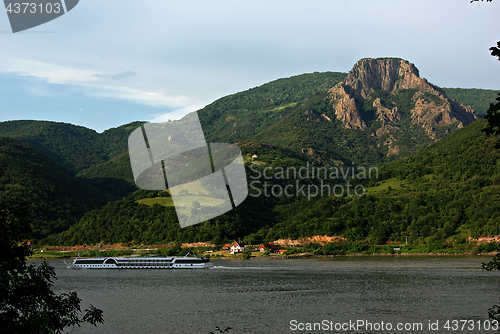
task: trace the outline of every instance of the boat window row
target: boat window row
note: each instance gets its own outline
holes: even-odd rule
[[[192,264],[201,263],[205,263],[209,261],[208,259],[176,259],[175,263],[182,264]]]
[[[173,265],[169,262],[158,262],[152,263],[134,262],[119,262],[117,265],[122,267],[127,266],[150,266],[170,266]]]
[[[103,264],[104,260],[105,259],[77,259],[76,261],[75,259],[75,264]]]
[[[145,264],[160,263],[168,263],[172,262],[170,260],[162,259],[154,259],[156,260],[148,259],[128,259],[126,260],[118,260],[118,263],[141,263]]]

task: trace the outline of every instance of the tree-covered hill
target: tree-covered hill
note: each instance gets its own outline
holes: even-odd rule
[[[316,72],[276,80],[258,87],[221,98],[198,112],[208,142],[255,142],[289,151],[304,156],[299,159],[311,159],[324,164],[352,163],[376,165],[418,152],[432,142],[420,131],[408,125],[401,132],[384,134],[378,141],[373,135],[377,122],[372,122],[374,129],[369,128],[362,132],[355,129],[344,129],[336,117],[331,105],[324,100],[328,90],[346,77],[346,73],[328,72],[320,73]],[[23,120],[0,122],[0,136],[7,136],[16,139],[48,157],[74,175],[88,179],[89,183],[116,199],[127,196],[137,189],[133,181],[128,155],[127,138],[142,122],[135,122],[107,130],[100,134],[93,130],[70,124],[54,122]],[[466,89],[446,89],[458,102],[482,108],[493,91]],[[400,136],[398,149],[400,155],[390,154],[392,136]],[[402,93],[384,100],[388,105],[408,98]],[[365,114],[373,113],[371,105],[376,98],[372,97],[366,104]],[[404,103],[400,110],[405,113]]]
[[[201,123],[209,141],[239,143],[245,141],[260,142],[314,157],[317,161],[330,166],[349,163],[377,165],[411,155],[474,120],[476,116],[470,107],[463,107],[447,97],[444,91],[421,78],[415,66],[406,60],[393,58],[361,59],[347,75],[343,73],[313,73],[279,80],[239,93],[222,98],[199,111]]]
[[[107,193],[111,198],[118,199],[128,195],[137,189],[134,184],[128,155],[128,135],[144,122],[135,122],[107,130],[102,133],[83,127],[65,123],[44,121],[20,120],[20,121],[0,122],[0,136],[7,136],[25,144],[49,158],[72,174],[83,178],[87,178],[90,184]]]
[[[21,120],[17,121],[0,122],[0,136],[5,136],[13,138],[50,158],[53,161],[74,174],[79,170],[101,162],[105,161],[103,149],[99,147],[96,142],[98,135],[96,131],[87,128],[66,123],[43,121]]]
[[[395,93],[382,90],[372,90],[363,101],[356,102],[366,127],[362,129],[346,128],[344,122],[338,119],[328,91],[346,77],[345,73],[324,72],[307,74],[277,80],[218,100],[198,112],[208,142],[236,142],[241,149],[250,175],[249,164],[258,163],[257,169],[310,165],[331,167],[340,166],[376,166],[405,157],[409,157],[381,168],[381,179],[371,182],[363,181],[368,188],[368,195],[361,198],[331,198],[309,201],[302,198],[284,197],[249,198],[237,209],[213,221],[184,229],[179,228],[172,207],[147,207],[137,202],[143,192],[98,209],[104,198],[119,200],[138,190],[133,180],[128,153],[128,136],[143,122],[135,122],[99,133],[86,128],[69,124],[43,121],[12,121],[0,123],[0,134],[27,145],[47,157],[42,164],[24,163],[27,148],[6,140],[2,141],[6,165],[21,170],[31,165],[56,171],[54,175],[39,174],[33,169],[22,182],[12,177],[3,186],[7,195],[16,194],[28,200],[38,215],[36,223],[37,235],[42,236],[65,229],[87,212],[69,232],[51,238],[51,242],[73,243],[131,241],[151,242],[166,241],[216,241],[238,238],[254,241],[284,237],[297,237],[318,234],[338,235],[381,242],[407,235],[415,239],[435,236],[442,237],[489,234],[498,224],[491,208],[496,199],[496,170],[483,166],[495,166],[496,153],[480,143],[488,141],[478,129],[482,123],[476,122],[436,144],[429,145],[457,128],[456,124],[430,128],[436,139],[429,138],[428,134],[414,124],[411,112],[415,107],[415,89],[400,89]],[[461,103],[481,106],[481,100],[473,97],[476,90],[454,90],[449,95]],[[391,109],[387,106],[397,106],[398,123],[386,124],[377,115],[381,111],[390,117]],[[444,100],[423,92],[418,103],[443,104]],[[470,206],[475,203],[488,218],[482,220],[475,216]],[[445,202],[461,208],[456,216],[448,206],[443,208]],[[482,191],[492,191],[490,204]],[[472,173],[472,165],[486,174]],[[48,167],[53,161],[63,168]],[[119,223],[114,228],[112,221],[116,218]],[[138,231],[151,231],[142,236]],[[397,139],[397,155],[393,143]],[[165,229],[170,233],[155,233]],[[279,185],[286,181],[273,181]],[[469,143],[463,144],[468,135]],[[158,226],[149,229],[148,224]],[[477,156],[481,151],[485,157]]]
[[[466,105],[470,105],[475,111],[478,116],[484,117],[486,114],[490,104],[491,103],[495,102],[496,96],[497,98],[498,91],[494,90],[481,89],[469,88],[470,89],[462,88],[442,88],[450,98],[455,99],[459,103]]]
[[[442,242],[448,238],[455,238],[462,241],[469,237],[491,236],[500,234],[500,214],[498,210],[500,206],[500,151],[494,147],[498,139],[494,138],[487,138],[481,130],[485,125],[485,120],[480,120],[460,130],[428,148],[412,156],[384,166],[380,170],[380,178],[377,183],[367,188],[367,196],[360,197],[326,198],[319,201],[312,206],[297,206],[281,209],[282,213],[286,216],[282,222],[276,225],[272,232],[277,237],[295,237],[302,236],[300,231],[309,231],[314,234],[341,235],[351,239],[367,239],[377,243],[383,243],[390,240],[400,241],[407,236],[413,240],[432,242]]]
[[[138,190],[134,182],[128,151],[114,156],[107,161],[104,162],[78,172],[76,176],[83,179],[88,183],[101,190],[115,199],[120,199]]]
[[[271,126],[279,119],[285,116],[298,107],[324,94],[333,86],[345,78],[346,73],[332,72],[315,72],[276,80],[266,84],[238,93],[224,97],[215,101],[198,112],[205,136],[212,142],[251,140],[257,134]],[[234,130],[238,130],[235,137],[233,134]],[[227,128],[226,123],[232,126]]]
[[[263,198],[249,198],[237,208],[207,222],[185,228],[181,228],[173,207],[156,204],[149,206],[138,201],[142,196],[130,196],[122,200],[108,203],[104,207],[89,212],[68,230],[57,235],[53,235],[44,241],[45,243],[59,245],[126,243],[141,244],[158,244],[172,242],[195,242],[203,240],[209,240],[217,244],[221,244],[227,240],[234,240],[270,227],[275,221],[276,214],[272,209],[272,203]]]
[[[0,167],[5,173],[0,179],[0,196],[16,197],[28,203],[33,224],[35,237],[40,238],[65,230],[82,216],[85,212],[104,205],[108,199],[103,193],[73,176],[67,171],[46,157],[27,146],[7,137],[0,137]]]
[[[13,138],[27,145],[50,158],[52,160],[72,173],[75,174],[82,170],[107,161],[113,157],[128,150],[127,143],[128,137],[132,131],[144,122],[135,122],[123,125],[117,128],[109,129],[100,134],[93,130],[87,128],[66,123],[45,121],[20,120],[14,121],[0,122],[0,136],[5,136]]]
[[[500,234],[500,216],[498,212],[500,205],[500,151],[494,148],[497,139],[487,138],[481,130],[486,123],[481,119],[410,157],[382,166],[379,172],[379,178],[370,180],[354,178],[351,182],[365,185],[367,192],[365,196],[325,197],[309,201],[302,197],[249,197],[241,206],[227,214],[202,224],[180,229],[173,208],[157,205],[149,206],[139,203],[144,194],[114,203],[88,214],[68,231],[49,239],[50,243],[68,244],[110,242],[132,242],[149,243],[210,241],[219,243],[225,240],[240,239],[253,244],[283,238],[296,238],[314,235],[342,236],[352,240],[363,240],[376,244],[382,244],[388,241],[401,241],[408,237],[411,242],[442,243],[449,238],[463,241],[467,238]],[[258,145],[265,166],[272,166],[276,159],[273,155],[266,155],[273,150]],[[302,164],[306,162],[283,153],[289,166]]]

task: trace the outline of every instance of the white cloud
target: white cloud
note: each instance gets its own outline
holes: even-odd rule
[[[23,76],[30,76],[46,80],[48,83],[57,84],[72,84],[76,85],[81,84],[89,84],[99,81],[93,75],[93,71],[67,67],[59,65],[28,59],[10,59],[2,59],[2,66],[0,70],[2,72],[12,73]]]
[[[166,113],[162,114],[153,115],[155,118],[150,121],[150,123],[162,123],[167,122],[170,120],[178,120],[180,119],[189,113],[196,111],[204,107],[196,107],[195,105],[183,108]]]
[[[121,82],[137,75],[134,71],[125,71],[118,73],[104,73],[86,69],[75,68],[49,63],[27,59],[3,59],[0,72],[13,73],[22,76],[28,76],[44,80],[50,84],[61,84],[81,86],[89,89],[83,90],[91,96],[111,98],[158,107],[165,107],[170,108],[181,107],[193,102],[193,99],[187,96],[179,95],[168,95],[158,91],[144,90],[126,86],[120,86]],[[32,94],[43,96],[50,96],[50,91],[39,85],[31,85],[26,87]]]
[[[124,87],[100,87],[100,89],[89,94],[93,96],[106,97],[130,101],[133,102],[140,103],[156,107],[176,107],[183,106],[192,102],[192,98],[185,96],[170,96],[160,93],[147,91],[143,91],[136,89]]]

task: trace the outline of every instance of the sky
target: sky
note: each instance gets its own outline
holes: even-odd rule
[[[424,78],[441,87],[479,88],[500,90],[500,63],[487,50],[500,40],[500,1],[472,3],[467,0],[327,0],[276,0],[270,1],[250,0],[198,0],[180,1],[158,0],[80,0],[77,6],[60,18],[22,32],[12,33],[6,12],[0,14],[0,121],[23,119],[58,121],[84,126],[99,132],[134,121],[149,121],[169,112],[174,119],[190,111],[196,110],[224,96],[246,90],[280,78],[314,72],[348,72],[360,58],[399,57],[414,63]]]

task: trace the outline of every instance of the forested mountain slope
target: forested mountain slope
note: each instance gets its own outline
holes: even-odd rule
[[[449,238],[464,240],[469,237],[491,236],[500,234],[500,214],[498,210],[500,206],[500,151],[494,147],[499,138],[487,138],[481,130],[485,125],[485,120],[480,120],[460,130],[428,148],[412,156],[381,167],[379,181],[371,187],[367,187],[367,195],[362,197],[326,198],[312,205],[292,206],[280,210],[286,218],[273,228],[273,235],[281,237],[299,237],[302,231],[309,231],[314,234],[342,235],[351,239],[367,239],[377,243],[383,243],[390,240],[400,241],[407,236],[412,240],[441,242]]]
[[[202,224],[180,229],[172,206],[148,205],[141,203],[161,203],[157,194],[149,201],[140,200],[144,194],[114,203],[88,214],[68,231],[50,238],[50,242],[67,244],[107,242],[139,242],[143,243],[212,241],[218,243],[225,240],[240,239],[253,244],[283,238],[296,238],[314,235],[342,236],[352,240],[365,240],[374,244],[382,244],[388,241],[401,241],[408,235],[410,242],[442,243],[451,238],[463,241],[469,237],[500,234],[500,216],[498,212],[500,205],[500,151],[494,148],[497,138],[487,138],[481,130],[485,124],[485,120],[480,120],[458,131],[439,142],[412,156],[383,166],[379,170],[378,179],[350,179],[354,183],[365,184],[366,195],[359,197],[353,196],[314,198],[310,201],[306,198],[269,197],[261,196],[256,198],[249,196],[241,206],[227,214]]]
[[[40,238],[65,230],[82,216],[85,212],[104,205],[108,199],[103,193],[79,180],[54,162],[29,147],[10,138],[0,137],[0,168],[4,170],[4,175],[0,177],[0,196],[15,197],[27,202],[34,228],[35,237]]]

